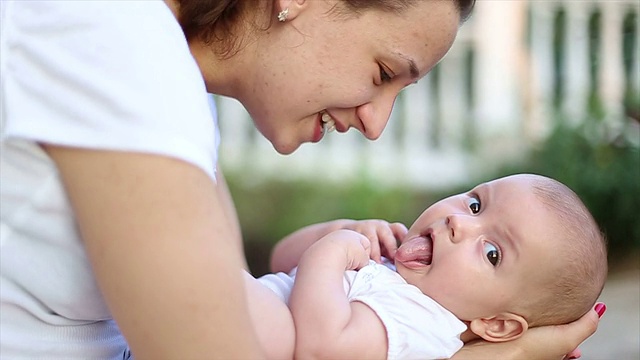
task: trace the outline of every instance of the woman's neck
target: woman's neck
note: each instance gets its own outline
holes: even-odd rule
[[[252,78],[251,72],[256,68],[251,64],[255,64],[256,58],[251,54],[256,54],[255,47],[255,39],[250,39],[250,37],[259,35],[247,29],[251,25],[247,22],[241,21],[239,25],[244,28],[233,31],[239,40],[237,51],[232,52],[230,56],[224,55],[215,47],[220,45],[215,42],[206,42],[196,36],[189,40],[189,49],[199,68],[206,86],[207,92],[220,95],[236,98],[251,85],[245,83]],[[178,20],[180,11],[180,3],[176,0],[163,0]]]

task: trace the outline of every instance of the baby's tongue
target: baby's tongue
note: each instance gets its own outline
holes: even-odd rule
[[[395,255],[394,260],[402,263],[417,262],[427,265],[431,264],[432,256],[432,242],[430,238],[422,236],[417,236],[402,243]]]

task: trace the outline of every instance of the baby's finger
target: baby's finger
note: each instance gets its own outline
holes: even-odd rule
[[[394,235],[398,242],[402,240],[406,235],[408,231],[407,227],[402,223],[398,222],[393,222],[395,223],[390,223],[389,226]]]
[[[389,227],[382,227],[378,229],[378,237],[381,249],[381,254],[389,259],[393,259],[398,246],[398,241],[395,236],[391,228]]]
[[[360,234],[360,242],[364,249],[368,257],[371,251],[372,245],[373,247],[373,242],[367,237]]]
[[[383,251],[383,255],[392,260],[395,256],[400,240],[405,236],[408,231],[405,225],[401,223],[389,223],[387,227],[383,229],[379,236],[381,239]]]
[[[374,244],[368,237],[364,236],[360,236],[360,242],[362,246],[365,251],[364,252],[360,252],[360,254],[362,254],[358,260],[358,264],[356,268],[356,269],[360,269],[360,268],[365,266],[368,265],[372,248]]]
[[[380,246],[378,236],[375,227],[367,227],[360,229],[362,235],[363,235],[370,241],[371,245],[371,250],[369,255],[371,259],[379,263],[381,260],[380,258],[381,254]]]

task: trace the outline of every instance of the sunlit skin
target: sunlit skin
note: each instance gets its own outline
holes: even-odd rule
[[[395,261],[398,272],[410,283],[419,288],[463,320],[491,317],[501,313],[508,312],[527,317],[518,306],[527,295],[527,288],[541,288],[545,276],[561,268],[562,256],[553,256],[560,253],[561,244],[552,242],[560,230],[551,211],[531,192],[531,176],[517,175],[481,184],[469,192],[444,199],[425,210],[411,227],[396,254]],[[425,237],[433,238],[432,264],[426,265],[418,260],[428,255]]]
[[[249,112],[259,130],[273,145],[278,152],[288,154],[296,150],[301,144],[320,140],[321,112],[326,111],[334,120],[337,131],[342,132],[354,127],[370,139],[378,138],[386,125],[395,99],[401,89],[421,78],[437,64],[451,47],[459,27],[459,16],[453,1],[420,1],[400,15],[374,10],[364,12],[360,17],[346,17],[328,13],[336,1],[287,1],[290,12],[286,22],[272,22],[269,30],[257,32],[255,39],[229,60],[212,58],[210,50],[197,43],[191,43],[191,49],[203,72],[208,91],[237,98]],[[223,74],[215,69],[226,69]]]

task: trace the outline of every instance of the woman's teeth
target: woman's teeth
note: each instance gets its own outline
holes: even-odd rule
[[[321,117],[323,125],[323,133],[327,133],[331,132],[335,130],[335,122],[331,117],[331,116],[326,113],[322,113],[322,117]]]

